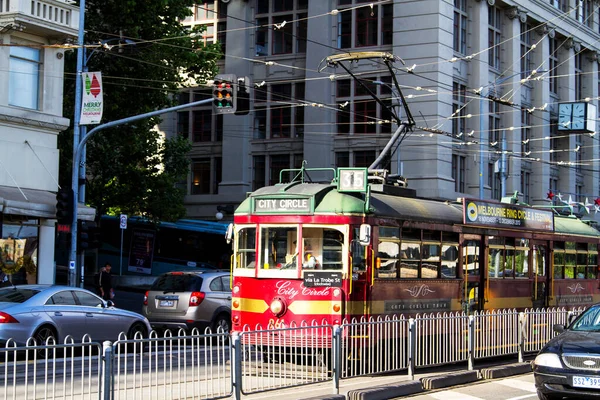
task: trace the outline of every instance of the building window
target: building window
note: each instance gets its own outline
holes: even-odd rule
[[[213,183],[213,189],[212,193],[214,194],[218,194],[219,193],[218,189],[218,185],[221,183],[222,179],[222,158],[220,157],[215,157],[214,160],[214,169],[215,171]]]
[[[454,0],[454,51],[462,54],[466,54],[467,36],[467,9],[466,0]]]
[[[459,133],[464,133],[466,128],[466,111],[465,107],[466,101],[466,86],[454,81],[453,86],[453,103],[452,126],[452,133],[454,137],[458,137]]]
[[[521,149],[522,157],[526,157],[529,156],[530,149],[531,131],[531,115],[526,108],[521,108]]]
[[[350,165],[349,156],[349,152],[336,152],[335,155],[335,162],[336,168],[345,167],[349,167]]]
[[[23,47],[16,45],[10,46],[9,65],[9,93],[8,100],[10,105],[20,107],[37,110],[39,102],[40,68],[41,70],[41,50],[28,47]]]
[[[189,136],[189,112],[187,111],[183,111],[181,112],[177,112],[177,134],[187,139]]]
[[[354,167],[363,167],[367,168],[374,162],[376,158],[376,154],[374,150],[370,150],[368,151],[356,151],[353,153],[354,157]]]
[[[373,134],[378,133],[383,134],[391,132],[391,125],[392,117],[390,112],[376,102],[369,93],[369,90],[376,95],[386,104],[391,105],[391,77],[380,77],[373,76],[361,78],[362,85],[355,80],[345,79],[337,80],[336,85],[337,125],[337,134]]]
[[[191,195],[199,195],[210,194],[211,182],[211,159],[205,159],[197,160],[199,159],[192,161],[192,186]]]
[[[193,142],[211,142],[212,115],[212,110],[194,110],[193,113],[193,125],[192,136]]]
[[[256,190],[265,186],[266,182],[266,167],[265,158],[264,154],[259,156],[253,156],[253,178],[252,191]]]
[[[488,184],[491,190],[491,196],[493,200],[501,200],[500,195],[501,185],[500,174],[495,172],[495,163],[493,162],[488,164]]]
[[[557,162],[558,160],[558,155],[560,151],[559,147],[560,145],[560,139],[555,129],[552,129],[550,137],[550,161],[553,162]]]
[[[592,19],[593,11],[593,4],[592,0],[577,0],[575,3],[575,8],[576,20],[585,25],[589,27],[593,27],[593,17]]]
[[[555,38],[550,38],[549,41],[549,89],[551,93],[558,94],[558,40]]]
[[[290,169],[290,155],[270,155],[270,185],[274,185],[280,182],[280,177],[283,182],[289,181],[289,172],[287,176],[280,176],[280,172],[285,169]]]
[[[521,31],[521,41],[520,46],[521,56],[520,60],[521,74],[521,78],[523,79],[527,78],[532,65],[532,45],[531,26],[526,23],[520,23]]]
[[[296,105],[305,98],[305,85],[304,82],[293,83],[270,84],[262,86],[254,91],[255,95],[254,120],[254,139],[264,139],[270,138],[285,139],[293,137],[298,138],[304,136],[304,107]]]
[[[583,99],[583,58],[583,53],[579,53],[574,55],[574,60],[575,68],[574,66],[575,88],[574,86],[575,92],[575,99],[578,101]]]
[[[490,6],[488,9],[488,60],[489,66],[496,69],[500,69],[501,35],[501,26],[502,14],[500,9],[495,6]]]
[[[488,143],[490,147],[494,147],[498,145],[501,127],[500,126],[501,119],[500,116],[499,103],[490,100],[489,105],[489,143]]]
[[[306,53],[307,21],[307,12],[302,12],[296,13],[297,10],[306,10],[307,6],[306,2],[302,0],[297,0],[296,6],[294,7],[295,0],[277,0],[271,2],[272,8],[268,8],[268,2],[258,1],[256,9],[256,15],[255,52],[256,56],[264,56],[282,54],[290,54],[294,52],[302,53]],[[269,41],[272,47],[269,49]],[[295,23],[289,21],[296,21]]]
[[[338,48],[344,48],[388,45],[393,43],[393,8],[391,4],[381,5],[370,5],[359,6],[365,2],[362,0],[349,1],[339,2],[340,5],[350,5],[354,2],[357,6],[346,9],[341,8],[338,14]]]
[[[556,194],[558,193],[558,178],[554,177],[551,177],[549,180],[549,190]]]
[[[217,25],[217,41],[220,45],[221,46],[221,50],[223,54],[222,58],[224,58],[226,53],[226,38],[227,24],[224,20],[224,22],[218,22]]]
[[[531,173],[529,172],[522,171],[521,176],[521,192],[523,196],[522,198],[523,200],[526,204],[530,204],[530,185]]]
[[[465,193],[465,187],[466,165],[466,157],[461,155],[453,154],[452,157],[452,177],[455,183],[455,192],[461,193]]]
[[[567,6],[568,0],[549,0],[550,4],[554,7],[561,11],[565,12]]]

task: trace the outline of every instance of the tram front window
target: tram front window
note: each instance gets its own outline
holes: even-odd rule
[[[261,257],[261,269],[292,269],[297,267],[298,247],[297,245],[298,235],[296,227],[263,227],[261,230],[261,241],[260,245]]]

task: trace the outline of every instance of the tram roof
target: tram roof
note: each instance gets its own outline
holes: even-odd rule
[[[554,220],[555,222],[555,232],[557,233],[577,235],[591,236],[596,237],[600,236],[600,232],[596,229],[580,219],[574,216],[555,216]]]

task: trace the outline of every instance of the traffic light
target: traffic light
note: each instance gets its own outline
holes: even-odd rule
[[[88,227],[88,222],[86,221],[78,220],[77,241],[77,248],[79,252],[81,252],[88,249],[90,244],[90,233]]]
[[[65,225],[69,225],[73,222],[74,206],[74,194],[72,188],[61,187],[56,196],[57,201],[56,206],[56,217],[58,221],[58,224]]]
[[[235,113],[237,108],[237,83],[236,76],[232,74],[219,74],[214,78],[213,87],[213,108],[215,113],[220,114],[228,114]]]
[[[234,115],[247,115],[250,110],[250,89],[251,87],[250,78],[246,76],[237,79],[236,110]]]
[[[95,222],[91,221],[86,221],[78,220],[77,247],[79,252],[87,250],[92,250],[97,248],[101,246],[100,236],[100,232],[99,228]]]

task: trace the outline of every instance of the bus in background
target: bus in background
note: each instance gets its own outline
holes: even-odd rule
[[[226,243],[225,236],[228,223],[186,219],[170,222],[152,223],[138,217],[130,217],[127,222],[127,229],[121,230],[119,217],[107,216],[102,216],[100,221],[101,243],[97,256],[97,264],[98,268],[109,262],[112,266],[113,275],[150,276],[154,277],[166,272],[178,269],[193,269],[197,268],[220,269],[229,269],[231,250],[231,245]]]

